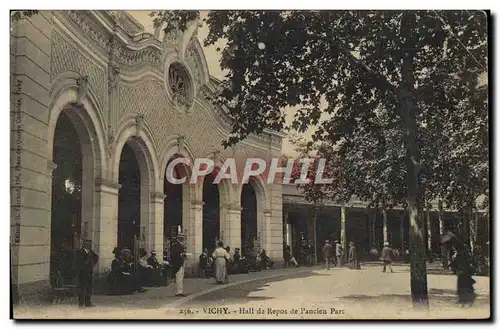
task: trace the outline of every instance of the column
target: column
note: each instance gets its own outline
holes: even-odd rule
[[[242,208],[236,204],[226,205],[226,212],[224,228],[224,241],[225,245],[229,246],[234,253],[234,248],[241,248],[241,216]]]
[[[103,274],[111,268],[111,262],[114,258],[113,251],[117,244],[118,224],[118,195],[121,185],[115,182],[103,179],[96,179],[96,195],[97,199],[96,216],[94,224],[92,227],[92,234],[93,248],[99,256],[99,261],[96,267],[99,274]]]
[[[261,250],[265,248],[269,256],[271,255],[270,254],[272,239],[270,227],[272,219],[272,214],[271,210],[267,209],[263,211],[263,218],[261,222],[261,229],[260,240]]]
[[[387,242],[389,242],[388,233],[388,224],[387,213],[385,208],[382,209],[383,219],[383,237],[384,243]]]
[[[190,203],[189,214],[183,214],[183,218],[187,215],[188,219],[187,225],[185,224],[183,219],[183,225],[187,230],[187,252],[193,254],[192,259],[187,259],[191,262],[194,258],[194,262],[197,262],[199,256],[202,252],[203,244],[203,202],[200,200],[192,200]]]
[[[158,257],[162,257],[164,248],[164,204],[166,195],[161,192],[152,192],[151,195],[151,211],[149,228],[148,249],[147,251],[156,250]]]

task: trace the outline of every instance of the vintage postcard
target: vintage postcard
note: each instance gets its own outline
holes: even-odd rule
[[[251,320],[320,319],[489,319],[491,315],[490,275],[489,60],[489,12],[476,10],[255,10],[209,11],[14,10],[10,12],[11,216],[10,266],[13,319],[247,319]]]

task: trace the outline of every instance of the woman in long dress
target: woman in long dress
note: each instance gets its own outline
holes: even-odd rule
[[[221,242],[219,242],[217,247],[213,253],[212,257],[213,256],[215,264],[215,278],[217,283],[220,284],[226,283],[228,279],[227,274],[226,267],[226,263],[230,258],[230,256],[224,248],[224,244]]]

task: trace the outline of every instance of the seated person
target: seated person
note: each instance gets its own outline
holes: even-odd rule
[[[264,269],[272,269],[273,265],[273,263],[267,255],[266,251],[267,250],[263,249],[260,255],[261,268]]]
[[[245,256],[248,270],[251,271],[256,271],[260,270],[260,263],[259,259],[258,254],[255,250],[255,249],[248,245],[247,250]]]
[[[152,284],[155,286],[162,286],[166,285],[168,280],[167,278],[166,267],[162,264],[159,263],[156,257],[157,254],[155,250],[151,251],[151,255],[146,261],[147,265],[151,266],[152,270],[152,276],[151,274]]]
[[[199,276],[202,277],[206,277],[207,275],[208,256],[208,250],[205,248],[202,253],[199,257]]]
[[[135,291],[142,292],[147,291],[141,287],[137,278],[133,270],[133,264],[131,261],[131,254],[128,249],[120,250],[119,248],[115,248],[113,252],[115,255],[111,265],[111,272],[108,278],[108,281],[110,285],[110,294],[131,294]]]
[[[147,263],[147,253],[142,247],[139,251],[139,259],[138,263],[139,277],[141,281],[141,285],[146,286],[153,286],[153,267]]]
[[[284,252],[284,257],[285,265],[286,267],[290,265],[291,264],[296,267],[298,267],[298,264],[296,260],[293,256],[290,251],[290,247],[288,246],[287,246]]]
[[[237,273],[248,273],[248,266],[246,258],[241,255],[240,253],[240,249],[236,247],[235,252],[235,253],[233,257],[234,265],[234,272]]]

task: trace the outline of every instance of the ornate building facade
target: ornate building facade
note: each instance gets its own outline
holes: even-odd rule
[[[282,135],[269,131],[253,136],[231,148],[223,149],[220,142],[229,135],[230,126],[224,109],[214,107],[207,99],[217,88],[218,81],[210,76],[201,46],[196,35],[196,27],[191,27],[184,33],[179,32],[164,36],[145,33],[141,25],[125,12],[97,11],[42,11],[36,15],[13,23],[11,33],[11,247],[12,283],[21,294],[48,288],[52,261],[60,243],[70,243],[73,237],[90,239],[100,258],[95,270],[98,276],[108,271],[113,257],[113,250],[131,231],[146,250],[163,251],[165,236],[174,229],[167,213],[177,218],[175,228],[186,234],[190,262],[196,261],[207,239],[220,239],[233,248],[242,246],[242,223],[243,185],[221,182],[213,192],[202,180],[195,184],[184,184],[177,191],[166,183],[165,172],[170,159],[181,156],[192,160],[198,157],[212,158],[219,167],[227,158],[245,159],[251,157],[267,158],[280,156]],[[252,216],[256,223],[255,238],[271,257],[281,260],[283,236],[281,184],[264,184],[263,179],[255,178],[249,182],[254,197]],[[212,204],[217,223],[218,234],[210,236],[204,227],[207,204]],[[169,199],[169,191],[177,196]]]

